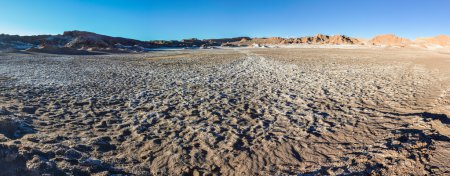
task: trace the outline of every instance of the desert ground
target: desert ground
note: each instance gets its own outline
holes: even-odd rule
[[[450,52],[400,48],[322,49],[289,48],[257,49],[241,48],[235,49],[188,50],[158,51],[138,54],[91,55],[87,56],[15,53],[0,54],[0,175],[109,175],[113,174],[134,175],[450,175]]]

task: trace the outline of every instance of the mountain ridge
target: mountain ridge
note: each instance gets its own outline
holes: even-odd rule
[[[235,38],[204,39],[202,40],[194,38],[179,40],[156,40],[144,41],[119,37],[113,37],[92,32],[74,30],[72,31],[66,31],[62,34],[52,35],[45,35],[23,36],[16,35],[0,34],[0,50],[29,50],[35,52],[44,51],[49,52],[52,50],[61,49],[65,51],[73,50],[86,51],[111,52],[143,52],[164,47],[191,47],[210,48],[222,46],[223,47],[255,47],[272,46],[296,44],[317,45],[363,45],[376,46],[403,47],[416,46],[425,48],[446,47],[450,47],[450,37],[442,34],[434,37],[418,38],[415,40],[411,40],[390,34],[385,34],[376,36],[368,40],[361,39],[339,34],[330,36],[331,35],[318,34],[311,36],[292,38],[273,37],[267,38],[233,37]]]

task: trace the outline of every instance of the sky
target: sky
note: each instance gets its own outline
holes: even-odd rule
[[[178,40],[188,38],[197,38],[201,39],[245,36],[254,37],[291,37],[310,36],[320,33],[329,35],[340,34],[362,38],[371,38],[376,35],[383,34],[393,34],[412,39],[419,37],[427,37],[441,34],[450,35],[450,0],[0,0],[0,33],[25,35],[48,34],[61,34],[65,31],[72,30],[80,30],[94,32],[106,35],[144,40]]]

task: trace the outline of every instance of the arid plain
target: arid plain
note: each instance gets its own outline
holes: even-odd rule
[[[421,49],[393,48],[320,49],[294,48],[238,48],[229,49],[157,51],[139,54],[120,54],[77,56],[19,53],[0,54],[0,159],[2,175],[108,175],[112,174],[141,175],[336,175],[344,174],[367,175],[450,175],[450,52]]]

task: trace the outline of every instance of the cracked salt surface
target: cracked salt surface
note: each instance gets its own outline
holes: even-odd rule
[[[284,49],[240,50],[209,50],[165,51],[143,54],[99,56],[1,56],[0,61],[0,88],[1,107],[12,116],[27,120],[34,131],[27,132],[16,139],[5,137],[0,145],[0,151],[17,152],[16,167],[26,173],[55,174],[99,174],[176,175],[193,173],[230,175],[335,174],[350,174],[354,173],[382,175],[387,174],[443,174],[450,170],[445,164],[449,155],[443,150],[450,144],[444,131],[448,130],[447,116],[424,111],[440,105],[445,101],[430,101],[441,96],[430,94],[430,87],[437,87],[439,80],[424,67],[400,60],[407,55],[403,52],[372,50]],[[21,112],[22,107],[35,107],[37,111],[31,113]],[[9,145],[13,140],[21,142]],[[0,161],[5,161],[0,155]]]

